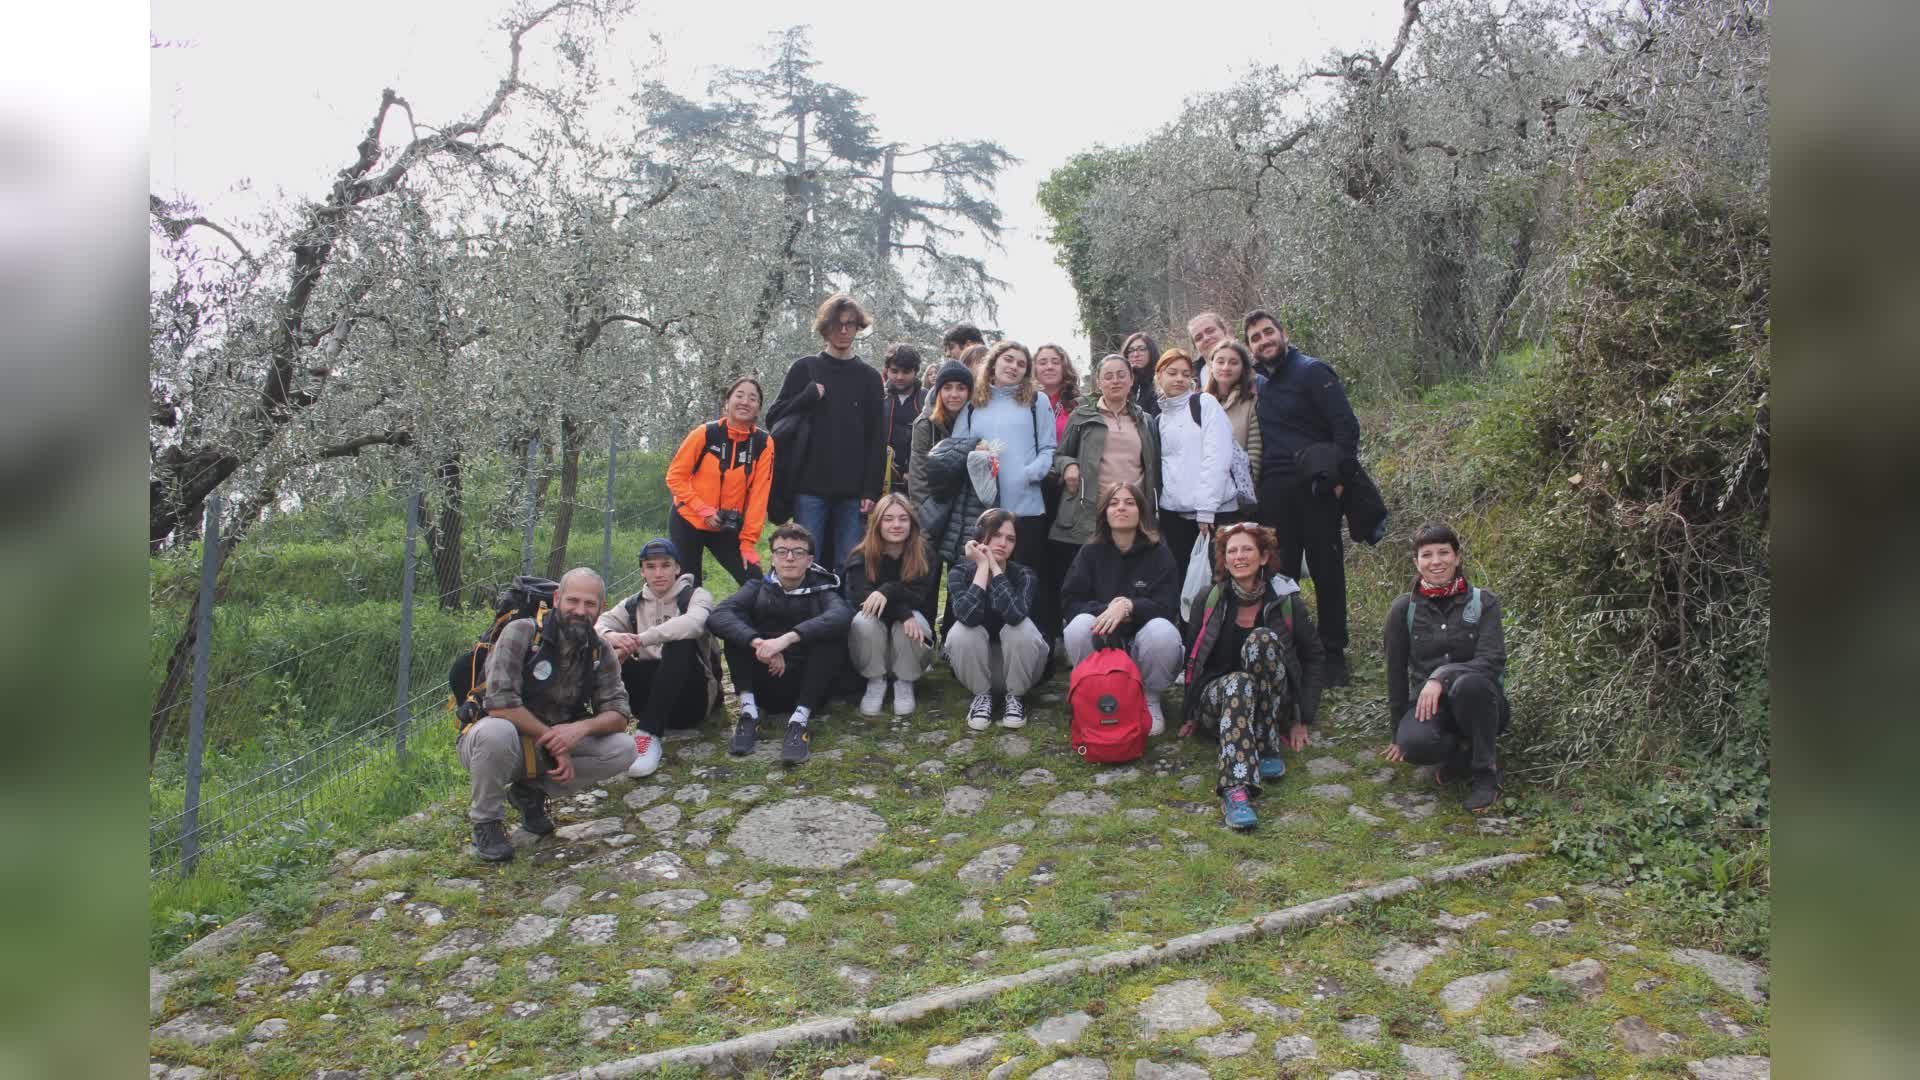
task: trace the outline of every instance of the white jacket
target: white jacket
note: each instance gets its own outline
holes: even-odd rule
[[[1191,391],[1176,398],[1160,397],[1161,412],[1157,418],[1162,458],[1159,510],[1191,516],[1198,522],[1211,524],[1216,513],[1230,512],[1239,506],[1230,475],[1235,440],[1231,422],[1217,399],[1208,394],[1199,394],[1201,424],[1194,426],[1189,398],[1195,394]]]

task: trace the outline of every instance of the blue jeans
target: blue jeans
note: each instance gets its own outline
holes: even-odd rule
[[[836,574],[840,573],[851,550],[860,541],[864,526],[858,497],[832,498],[796,493],[793,506],[793,521],[809,530],[815,538],[816,561]]]

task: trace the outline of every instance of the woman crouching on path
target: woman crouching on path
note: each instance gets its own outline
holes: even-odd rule
[[[878,716],[891,674],[894,681],[894,715],[909,716],[915,708],[914,684],[932,663],[934,609],[938,591],[937,571],[929,560],[920,524],[908,499],[897,491],[882,496],[873,508],[863,540],[850,554],[843,573],[848,601],[854,610],[848,644],[851,663],[868,682],[859,709],[863,716]]]
[[[1274,531],[1248,522],[1223,526],[1215,535],[1216,582],[1196,613],[1186,666],[1185,722],[1179,733],[1184,739],[1201,727],[1219,738],[1217,793],[1222,799],[1225,824],[1244,830],[1257,822],[1249,798],[1260,793],[1261,782],[1280,779],[1286,772],[1283,747],[1298,751],[1309,745],[1309,728],[1315,720],[1324,650],[1295,581],[1278,572],[1278,543]]]
[[[1427,524],[1414,533],[1416,577],[1411,590],[1392,601],[1384,629],[1391,738],[1384,755],[1388,761],[1438,765],[1434,779],[1443,786],[1469,781],[1463,807],[1473,813],[1483,813],[1499,799],[1503,780],[1495,743],[1510,721],[1510,709],[1502,684],[1506,655],[1500,602],[1492,592],[1470,585],[1461,568],[1460,538],[1445,524]]]

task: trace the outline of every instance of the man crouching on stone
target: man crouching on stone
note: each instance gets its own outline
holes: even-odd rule
[[[510,800],[520,813],[525,831],[544,836],[556,828],[546,808],[548,796],[569,794],[624,772],[636,757],[636,743],[627,730],[632,717],[615,652],[596,632],[595,621],[605,604],[605,581],[591,568],[575,568],[561,577],[552,608],[540,621],[522,618],[509,623],[500,633],[490,653],[483,703],[486,714],[464,732],[458,743],[459,758],[471,775],[472,793],[469,811],[475,855],[489,863],[511,860],[515,851],[505,830],[503,800]]]

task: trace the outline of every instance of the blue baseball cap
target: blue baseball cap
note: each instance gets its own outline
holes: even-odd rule
[[[640,550],[638,560],[643,563],[647,558],[664,556],[670,557],[678,564],[682,561],[675,545],[665,537],[656,537],[647,541]]]

